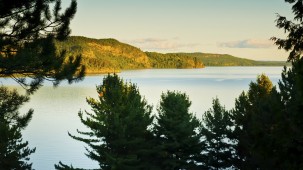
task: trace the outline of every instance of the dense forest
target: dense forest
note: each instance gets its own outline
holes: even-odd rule
[[[269,62],[249,60],[249,59],[240,58],[225,54],[192,53],[166,53],[166,54],[155,52],[144,52],[138,48],[118,41],[114,39],[95,39],[77,36],[73,36],[66,39],[68,40],[63,42],[57,41],[56,44],[58,53],[64,49],[70,55],[82,55],[82,62],[86,67],[86,73],[99,73],[118,72],[122,70],[129,69],[159,68],[202,68],[205,66],[278,66],[285,65],[287,62],[277,62],[273,61]]]
[[[57,49],[58,53],[64,49],[70,55],[82,55],[82,62],[86,67],[86,73],[96,73],[119,72],[120,70],[131,69],[156,68],[202,68],[203,64],[199,61],[198,61],[193,57],[181,55],[158,55],[150,53],[146,53],[135,47],[118,41],[114,39],[94,39],[83,37],[69,37],[67,41],[61,42],[56,42]]]
[[[62,42],[57,41],[56,44],[58,52],[64,50],[66,50],[68,54],[73,55],[77,55],[82,54],[82,62],[86,67],[86,73],[114,72],[118,72],[122,69],[134,69],[151,68],[149,60],[146,54],[139,49],[135,47],[125,44],[113,39],[92,39],[84,37],[69,37],[66,41]]]
[[[206,66],[282,66],[288,64],[284,61],[258,61],[242,58],[241,58],[226,54],[219,54],[201,53],[180,53],[189,56],[194,57],[198,59],[198,61],[200,61]]]
[[[200,68],[204,67],[203,63],[200,61],[195,57],[190,56],[182,54],[183,53],[169,53],[165,54],[153,52],[146,52],[147,55],[151,63],[152,68]]]

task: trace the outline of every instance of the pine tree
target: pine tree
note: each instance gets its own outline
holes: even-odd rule
[[[44,80],[52,81],[55,86],[59,84],[62,80],[66,80],[70,83],[83,79],[85,69],[81,64],[81,56],[72,57],[74,56],[67,57],[65,51],[57,51],[54,43],[55,39],[60,41],[66,39],[70,33],[69,25],[76,12],[77,4],[75,0],[71,0],[71,5],[61,14],[61,0],[0,0],[0,77],[9,77],[13,79],[23,87],[30,95],[41,87]],[[26,115],[19,116],[18,109],[23,103],[28,101],[28,97],[20,95],[15,91],[10,92],[5,88],[1,86],[0,103],[0,143],[0,167],[6,169],[31,169],[31,164],[27,162],[31,153],[34,153],[35,149],[28,149],[28,142],[22,142],[21,130],[26,127],[32,116],[33,112],[31,109]]]
[[[22,139],[21,130],[25,128],[30,120],[33,114],[33,110],[29,110],[26,114],[20,115],[18,110],[23,103],[28,101],[28,97],[20,95],[15,91],[10,91],[1,85],[0,90],[0,135],[1,133],[0,142],[0,169],[14,169],[27,170],[31,169],[32,163],[29,163],[29,159],[30,154],[34,153],[36,149],[30,149],[28,146],[28,142],[23,142]]]
[[[152,138],[152,134],[149,129],[153,119],[151,116],[152,107],[142,98],[136,85],[129,83],[125,83],[116,74],[112,75],[109,75],[103,79],[103,84],[97,87],[97,91],[99,94],[99,100],[96,100],[90,97],[87,101],[92,108],[93,113],[79,111],[79,116],[82,123],[90,129],[90,132],[84,132],[78,131],[80,136],[69,135],[75,139],[84,142],[89,146],[87,156],[93,160],[97,161],[102,169],[147,169],[150,167],[148,157],[151,147],[150,139]],[[62,162],[61,165],[56,165],[57,169],[64,168]]]
[[[292,63],[292,66],[289,70],[285,67],[282,73],[282,78],[279,83],[279,87],[281,92],[281,98],[283,107],[282,112],[282,116],[279,122],[279,143],[280,147],[277,156],[277,163],[281,169],[301,169],[303,166],[302,159],[303,161],[303,116],[302,112],[303,108],[303,59],[302,55],[303,45],[302,47],[303,39],[303,9],[302,11],[303,4],[303,0],[286,0],[284,1],[292,5],[292,12],[294,16],[293,20],[288,20],[286,17],[278,15],[278,19],[276,21],[276,25],[279,29],[283,29],[287,35],[285,39],[274,37],[272,39],[278,47],[279,49],[283,49],[289,52],[288,61]]]
[[[203,156],[205,160],[204,163],[207,169],[224,169],[233,167],[233,159],[235,156],[235,151],[234,147],[235,143],[230,137],[232,132],[233,123],[230,118],[229,113],[220,103],[218,98],[213,100],[213,104],[212,108],[205,112],[202,118],[201,133],[203,137],[203,142],[206,146],[203,152]]]
[[[299,169],[303,167],[303,164],[301,160],[303,160],[303,113],[303,58],[302,58],[292,63],[292,68],[288,69],[285,67],[282,73],[282,78],[279,82],[279,86],[281,95],[282,105],[283,107],[281,117],[279,120],[279,125],[277,131],[277,135],[279,138],[279,143],[278,143],[280,147],[277,154],[276,153],[277,165],[282,169]]]
[[[58,52],[55,47],[54,40],[64,40],[71,32],[69,28],[70,21],[74,16],[76,12],[77,4],[75,0],[72,0],[71,5],[61,14],[61,0],[4,0],[0,0],[0,77],[9,77],[15,80],[27,90],[27,92],[32,93],[40,87],[45,79],[51,81],[57,86],[61,81],[66,79],[69,83],[83,79],[84,71],[84,67],[80,65],[81,63],[81,56],[73,57],[74,56],[67,57],[64,51]],[[23,78],[30,76],[31,80]]]
[[[200,125],[200,121],[191,113],[189,113],[189,108],[191,103],[185,93],[175,92],[168,91],[167,93],[161,95],[160,108],[159,106],[158,113],[157,122],[154,126],[153,132],[154,132],[156,139],[156,145],[155,150],[159,153],[156,157],[155,164],[159,165],[159,169],[165,169],[169,170],[176,169],[201,169],[198,165],[199,156],[203,147],[202,143],[200,141],[201,135],[197,132]]]
[[[232,112],[232,118],[235,123],[235,127],[234,136],[238,141],[236,149],[238,157],[237,167],[240,169],[267,169],[274,168],[277,163],[274,156],[279,148],[278,143],[279,138],[278,136],[277,129],[279,125],[279,120],[281,116],[282,102],[281,104],[280,96],[276,89],[272,84],[268,77],[264,75],[259,75],[256,82],[251,82],[247,93],[242,93],[236,101],[235,109]]]
[[[278,14],[276,22],[276,26],[280,29],[283,29],[286,34],[287,32],[287,36],[285,39],[274,37],[270,38],[275,42],[279,49],[283,49],[290,52],[288,57],[288,61],[293,62],[297,60],[302,57],[302,52],[303,48],[302,43],[303,33],[302,35],[303,23],[303,9],[302,11],[303,5],[303,1],[301,0],[285,0],[285,2],[292,4],[292,11],[294,15],[294,20],[289,20],[285,17]]]

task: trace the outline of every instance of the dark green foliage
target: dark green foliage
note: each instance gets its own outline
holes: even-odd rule
[[[64,164],[60,161],[58,165],[55,165],[55,169],[60,170],[83,170],[85,169],[78,168],[74,168],[72,165],[70,166]]]
[[[83,124],[91,130],[90,132],[82,132],[78,131],[81,136],[77,136],[69,135],[75,139],[84,142],[89,146],[87,156],[99,163],[101,169],[145,169],[146,167],[150,167],[147,157],[151,146],[150,139],[152,138],[152,134],[147,127],[152,124],[153,118],[150,114],[152,109],[141,96],[138,89],[134,84],[128,83],[124,83],[115,73],[104,78],[102,85],[97,87],[97,91],[99,94],[99,100],[97,100],[90,98],[86,100],[92,108],[93,113],[79,111],[79,116]]]
[[[29,0],[25,1],[21,0],[14,1],[6,0],[1,0],[0,5],[0,77],[11,77],[24,87],[30,93],[32,93],[40,87],[44,80],[50,80],[56,85],[61,81],[67,79],[70,83],[74,81],[81,80],[84,74],[84,67],[80,66],[81,59],[80,56],[74,57],[67,57],[65,52],[63,51],[57,54],[54,40],[64,40],[70,33],[69,25],[71,20],[76,12],[77,4],[75,0],[72,0],[71,5],[61,14],[61,0]],[[27,80],[22,77],[27,77],[32,78]],[[52,5],[54,9],[50,9]]]
[[[230,118],[229,112],[220,104],[219,99],[213,99],[213,105],[211,109],[204,113],[202,118],[201,133],[203,137],[203,142],[206,146],[202,153],[202,158],[203,162],[208,169],[224,169],[233,167],[233,160],[235,156],[235,141],[231,139],[233,123]]]
[[[303,44],[302,38],[303,38],[303,0],[286,0],[284,1],[292,5],[292,11],[294,15],[294,20],[289,20],[283,16],[278,15],[276,22],[276,26],[280,29],[283,29],[288,36],[284,39],[273,37],[272,39],[278,47],[279,49],[283,49],[290,52],[287,60],[292,63],[292,67],[289,70],[285,67],[282,73],[282,78],[279,84],[283,109],[277,130],[280,134],[278,143],[280,147],[276,158],[280,169],[301,169],[303,166],[302,159],[303,161],[303,116],[302,112],[303,108],[303,60],[302,56]]]
[[[254,61],[252,60],[240,58],[234,57],[230,55],[224,54],[216,54],[198,53],[186,53],[187,55],[197,57],[197,59],[205,64],[205,66],[250,66],[254,65]]]
[[[83,63],[86,67],[88,73],[111,72],[118,72],[122,69],[135,69],[150,68],[150,63],[145,53],[139,49],[130,45],[122,43],[116,40],[112,39],[95,39],[76,36],[68,37],[67,41],[61,42],[56,42],[56,47],[59,49],[67,49],[67,52],[72,55],[83,55]]]
[[[234,137],[239,141],[236,148],[238,157],[237,167],[241,169],[254,169],[258,168],[265,169],[276,167],[277,163],[275,156],[279,147],[277,143],[279,139],[279,135],[277,132],[278,125],[281,117],[282,104],[278,93],[276,89],[272,84],[268,77],[264,75],[260,75],[257,79],[257,82],[250,83],[248,93],[242,93],[236,101],[235,108],[232,112],[232,119],[234,120],[235,126]]]
[[[202,63],[195,58],[181,53],[170,53],[164,54],[153,52],[146,52],[147,55],[151,63],[151,66],[154,68],[200,68],[204,67],[203,63]]]
[[[292,4],[292,10],[294,15],[294,20],[288,20],[286,17],[278,15],[276,21],[276,25],[279,29],[283,29],[286,34],[287,32],[287,36],[285,39],[274,37],[270,38],[275,42],[279,49],[283,49],[287,51],[290,51],[288,59],[288,61],[294,61],[302,57],[303,44],[302,40],[303,36],[303,25],[302,27],[303,21],[303,12],[302,7],[303,9],[303,4],[302,0],[285,0],[285,2]]]
[[[0,150],[0,169],[5,169],[9,170],[10,169],[27,170],[31,169],[32,163],[28,163],[30,154],[34,153],[35,149],[28,148],[28,142],[23,142],[22,139],[21,130],[25,128],[31,119],[34,110],[29,110],[26,114],[20,115],[18,110],[23,103],[28,101],[28,97],[20,95],[15,91],[10,91],[1,85],[0,90]]]
[[[192,57],[180,54],[172,54],[174,53],[165,54],[145,52],[141,51],[140,49],[135,47],[118,41],[114,39],[95,39],[76,36],[72,36],[74,37],[69,37],[67,41],[61,42],[57,42],[56,45],[59,49],[67,49],[68,53],[72,55],[77,55],[81,54],[83,57],[83,63],[86,67],[89,73],[108,72],[116,72],[124,69],[132,69],[155,68],[200,68],[204,66],[200,61],[196,60]]]
[[[280,168],[283,169],[299,169],[303,167],[303,122],[303,87],[303,59],[301,58],[294,62],[293,61],[293,66],[287,71],[286,67],[282,73],[282,79],[279,83],[279,87],[281,91],[282,106],[283,106],[282,114],[279,123],[279,128],[277,129],[279,134],[279,143],[278,143],[280,147],[278,151],[277,161]],[[287,157],[283,156],[287,154]]]
[[[173,170],[182,169],[201,169],[197,164],[203,145],[200,141],[201,135],[197,132],[200,125],[199,121],[193,114],[189,113],[189,108],[191,104],[187,96],[183,93],[175,92],[170,92],[169,90],[166,94],[162,94],[160,104],[158,111],[157,123],[154,126],[153,131],[156,137],[156,144],[155,149],[158,153],[157,158],[155,164],[159,166],[159,169]]]
[[[72,36],[63,42],[57,41],[56,46],[59,51],[66,48],[68,55],[82,55],[83,59],[82,63],[86,66],[88,73],[99,73],[118,72],[122,70],[129,69],[158,68],[203,68],[204,65],[209,66],[278,66],[285,65],[286,62],[270,61],[257,61],[235,57],[230,55],[220,54],[194,53],[168,53],[164,54],[155,52],[144,52],[135,47],[118,41],[114,39],[95,39],[77,36]]]
[[[256,83],[251,83],[247,94],[243,93],[240,96],[236,101],[235,108],[232,113],[232,117],[235,123],[234,137],[238,142],[236,150],[237,151],[238,159],[236,166],[241,169],[301,169],[303,156],[303,128],[302,124],[303,118],[302,114],[303,106],[303,88],[302,84],[303,80],[303,60],[298,58],[298,61],[293,62],[293,67],[288,70],[285,68],[282,74],[282,78],[279,84],[280,92],[278,92],[267,77],[263,75],[259,76]]]
[[[44,80],[52,81],[54,85],[58,85],[61,81],[66,79],[70,83],[83,79],[84,67],[80,66],[81,59],[80,56],[75,57],[67,57],[64,51],[57,54],[54,40],[64,40],[70,33],[69,24],[75,13],[77,4],[75,0],[71,0],[71,5],[61,14],[61,0],[2,0],[0,2],[0,77],[10,77],[20,84],[30,94],[37,90],[42,84]],[[10,92],[5,88],[1,86],[0,93],[0,165],[1,169],[31,169],[31,163],[28,163],[30,154],[34,153],[36,149],[28,149],[28,142],[22,142],[21,130],[26,127],[32,117],[33,111],[31,110],[27,113],[23,115],[19,115],[18,109],[23,103],[28,101],[28,97],[20,95],[15,91]]]
[[[189,56],[194,57],[200,62],[201,62],[206,66],[282,66],[286,64],[286,62],[282,61],[258,61],[242,58],[236,57],[226,54],[218,54],[200,53],[179,53],[181,54]]]

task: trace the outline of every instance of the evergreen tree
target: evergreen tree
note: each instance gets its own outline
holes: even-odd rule
[[[71,32],[69,28],[70,22],[76,12],[77,4],[75,0],[72,0],[71,5],[61,14],[61,0],[4,0],[0,0],[0,76],[11,77],[25,88],[27,92],[32,93],[40,87],[44,80],[51,80],[56,86],[62,80],[67,79],[69,83],[82,79],[84,74],[84,67],[80,65],[81,61],[80,56],[74,57],[67,57],[65,51],[57,52],[55,47],[54,40],[64,40]],[[23,78],[30,76],[31,80]]]
[[[279,125],[277,131],[277,135],[279,138],[279,143],[278,143],[280,147],[277,154],[276,153],[277,165],[282,169],[299,169],[303,167],[303,123],[302,125],[303,119],[303,70],[303,57],[292,63],[292,67],[287,71],[286,67],[282,73],[282,78],[279,82],[279,86],[281,93],[282,105],[283,107],[281,117],[279,120]],[[284,156],[287,155],[287,157]]]
[[[72,165],[70,166],[64,164],[60,161],[58,165],[55,165],[55,169],[58,170],[85,170],[81,168],[74,168]]]
[[[77,4],[75,0],[72,0],[71,5],[61,14],[61,0],[2,0],[0,2],[0,77],[9,77],[13,79],[23,87],[30,94],[37,90],[42,84],[44,80],[52,81],[54,85],[58,85],[60,81],[66,79],[70,83],[83,79],[84,67],[80,66],[81,60],[80,56],[74,57],[67,57],[64,51],[59,52],[55,47],[54,40],[64,40],[70,33],[69,24],[75,13]],[[18,110],[23,103],[28,101],[28,96],[19,95],[16,91],[9,92],[6,88],[1,87],[0,103],[1,107],[0,114],[0,142],[0,167],[6,169],[31,169],[31,164],[27,162],[31,153],[34,153],[35,149],[28,149],[28,142],[22,142],[21,130],[26,127],[32,116],[33,111],[31,110],[25,115],[19,115]]]
[[[148,157],[151,146],[150,139],[152,138],[152,134],[149,129],[153,119],[151,116],[152,107],[148,105],[144,99],[142,98],[136,85],[129,83],[125,83],[116,74],[112,75],[109,75],[103,79],[103,84],[97,87],[97,91],[99,94],[99,101],[89,97],[87,101],[92,108],[93,113],[85,112],[79,112],[80,121],[92,131],[88,132],[79,132],[80,136],[70,135],[72,138],[86,143],[89,147],[87,156],[99,163],[101,169],[147,169],[150,167]],[[64,169],[64,166],[69,167],[61,163],[61,164],[54,166],[58,169]]]
[[[303,166],[302,159],[303,161],[303,116],[302,112],[303,108],[303,56],[302,58],[303,42],[303,4],[303,0],[286,0],[284,1],[292,5],[292,11],[294,15],[294,20],[289,20],[283,16],[278,15],[277,24],[276,25],[279,29],[283,29],[287,35],[285,39],[273,37],[272,40],[274,40],[279,49],[283,49],[289,52],[288,61],[292,62],[292,66],[289,70],[285,67],[282,73],[282,78],[279,83],[279,87],[281,92],[281,98],[283,105],[282,116],[279,122],[278,132],[280,133],[279,143],[280,147],[278,151],[277,162],[281,169],[301,169]]]
[[[30,120],[33,114],[33,110],[29,110],[26,114],[20,115],[18,110],[23,103],[28,101],[28,97],[20,95],[15,91],[10,91],[1,85],[0,90],[0,135],[1,133],[0,142],[0,169],[5,169],[9,170],[10,169],[27,170],[31,169],[32,163],[28,163],[30,154],[34,153],[36,149],[30,149],[28,146],[28,142],[23,142],[22,139],[21,130],[25,128]]]
[[[292,4],[292,11],[294,15],[294,20],[289,20],[285,17],[280,15],[278,15],[278,19],[276,21],[276,25],[279,29],[283,29],[286,34],[287,32],[287,36],[285,39],[274,37],[270,38],[275,42],[279,49],[283,49],[290,52],[288,57],[288,61],[294,62],[295,61],[302,57],[302,52],[303,48],[302,44],[303,34],[302,35],[303,27],[303,9],[302,11],[303,5],[303,1],[301,0],[285,0],[285,2]]]
[[[233,123],[230,118],[229,113],[220,103],[218,98],[213,100],[213,104],[212,108],[205,112],[202,118],[201,133],[203,137],[203,142],[206,146],[202,154],[204,159],[204,163],[208,169],[225,169],[233,167],[233,157],[235,157],[235,151],[234,147],[235,143],[230,137],[232,132]]]
[[[159,153],[155,158],[155,164],[159,165],[159,169],[167,170],[188,169],[201,169],[198,165],[199,156],[201,152],[203,146],[200,141],[201,135],[197,132],[200,125],[200,121],[191,113],[189,113],[189,108],[191,103],[185,93],[175,92],[168,91],[167,93],[161,95],[160,108],[159,106],[158,113],[157,122],[154,126],[153,130],[156,138],[156,145],[155,150]]]
[[[279,148],[278,143],[279,138],[277,135],[278,122],[281,116],[282,104],[278,93],[267,76],[261,75],[257,78],[257,82],[251,82],[249,88],[248,93],[242,93],[236,101],[235,109],[232,112],[232,118],[235,123],[234,137],[239,141],[236,148],[238,157],[237,167],[240,169],[270,169],[275,167],[277,162],[274,156]]]

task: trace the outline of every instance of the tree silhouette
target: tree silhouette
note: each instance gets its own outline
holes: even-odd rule
[[[235,157],[235,142],[230,137],[232,133],[233,122],[231,121],[229,113],[220,103],[218,98],[213,100],[213,104],[212,108],[205,112],[202,118],[201,131],[202,136],[203,140],[202,142],[206,145],[202,153],[202,158],[203,156],[205,166],[209,169],[224,169],[233,167],[233,157]]]
[[[280,93],[283,109],[281,109],[282,112],[277,131],[279,139],[279,149],[276,157],[277,163],[281,169],[300,169],[303,165],[302,161],[303,157],[303,124],[302,126],[303,117],[302,113],[303,107],[303,60],[302,58],[293,63],[291,69],[284,68],[282,74],[282,78],[279,82]],[[287,155],[287,157],[284,156]]]
[[[75,0],[71,0],[71,5],[61,14],[61,0],[1,0],[0,3],[0,77],[10,77],[20,84],[27,91],[27,95],[34,93],[42,84],[44,80],[52,81],[54,85],[58,85],[62,80],[66,80],[70,83],[83,79],[84,73],[84,68],[81,64],[81,56],[72,57],[74,56],[67,57],[65,51],[56,51],[54,40],[64,40],[70,33],[69,25],[71,20],[76,12],[77,4]],[[1,134],[0,143],[0,167],[4,169],[31,169],[31,163],[27,163],[30,154],[35,152],[35,149],[28,149],[28,142],[22,142],[21,130],[28,124],[34,111],[30,110],[27,114],[19,115],[18,110],[23,103],[28,101],[28,96],[19,95],[16,91],[9,91],[6,87],[1,87],[0,93],[0,130]]]
[[[33,110],[29,110],[26,114],[20,115],[18,110],[23,103],[28,101],[28,97],[20,95],[15,91],[10,91],[1,85],[0,90],[0,135],[1,133],[0,142],[0,169],[14,169],[27,170],[31,169],[32,163],[28,163],[30,154],[34,153],[36,149],[30,149],[28,146],[28,142],[23,142],[22,139],[21,130],[25,128],[29,122],[33,114]]]
[[[290,53],[287,60],[292,62],[297,60],[302,57],[302,53],[303,47],[302,43],[303,43],[302,39],[303,39],[303,10],[302,11],[303,5],[303,1],[301,0],[285,0],[285,2],[292,4],[292,11],[294,15],[294,19],[293,20],[289,20],[285,17],[278,14],[277,16],[276,25],[279,29],[283,29],[286,34],[287,32],[287,36],[285,39],[281,38],[274,37],[270,38],[275,42],[279,49],[283,49],[287,51],[290,51]]]
[[[279,49],[283,49],[290,52],[287,60],[292,63],[292,67],[288,69],[285,67],[282,73],[282,78],[279,82],[279,86],[281,93],[282,107],[283,105],[282,117],[279,123],[280,141],[279,139],[280,148],[278,153],[279,157],[276,158],[281,170],[282,169],[299,169],[303,167],[302,158],[303,160],[303,128],[302,124],[303,118],[302,112],[303,108],[303,60],[302,56],[303,44],[303,0],[286,0],[284,1],[292,5],[292,12],[294,16],[293,20],[289,20],[285,17],[279,15],[276,24],[279,29],[283,29],[288,36],[284,39],[273,37],[272,40],[274,40]]]
[[[282,105],[279,94],[268,77],[263,74],[258,77],[256,82],[251,82],[247,93],[242,93],[236,101],[234,110],[232,112],[232,118],[235,123],[234,137],[237,139],[238,143],[236,149],[238,157],[237,166],[240,169],[269,169],[275,167],[277,163],[274,156],[279,148],[278,143],[279,138],[277,130],[281,115]]]
[[[189,113],[189,108],[191,103],[185,93],[175,92],[168,91],[168,92],[161,95],[160,108],[159,106],[158,113],[157,122],[154,126],[153,131],[156,137],[156,145],[155,149],[158,153],[157,157],[154,158],[156,162],[155,162],[159,167],[159,169],[176,169],[201,169],[198,164],[199,158],[203,145],[200,141],[201,136],[198,131],[200,125],[200,121],[191,113]]]
[[[81,56],[73,57],[74,56],[67,57],[64,51],[58,52],[55,47],[54,40],[64,40],[71,32],[69,28],[70,22],[76,12],[77,4],[75,0],[72,0],[71,5],[61,14],[61,0],[29,0],[25,1],[21,0],[16,0],[12,1],[8,0],[2,0],[0,3],[0,76],[11,77],[26,89],[28,93],[32,93],[40,87],[45,79],[53,82],[56,86],[61,81],[66,79],[70,83],[82,79],[84,74],[84,67],[80,65],[81,61]],[[23,78],[27,77],[31,79]]]
[[[97,87],[97,91],[99,95],[99,100],[90,98],[86,100],[92,108],[93,113],[79,111],[79,116],[82,123],[91,130],[88,132],[77,131],[81,136],[76,136],[69,134],[72,138],[86,143],[89,147],[87,156],[99,163],[101,169],[146,169],[150,166],[149,163],[148,157],[151,146],[150,139],[152,138],[152,134],[149,129],[153,119],[150,114],[152,109],[141,96],[136,85],[129,83],[125,83],[116,74],[106,76],[103,80],[103,84]],[[60,163],[59,165],[55,165],[56,169],[65,169],[70,167]]]

